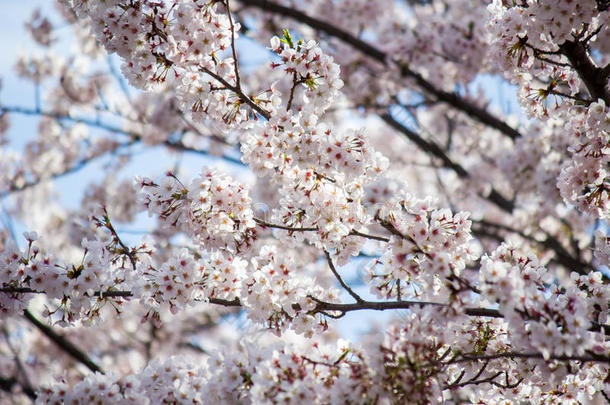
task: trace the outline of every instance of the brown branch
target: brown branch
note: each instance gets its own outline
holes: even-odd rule
[[[390,63],[386,53],[332,24],[310,16],[294,8],[285,6],[266,0],[239,0],[247,7],[255,7],[268,12],[292,18],[313,28],[337,38],[350,45],[367,56],[386,66]],[[449,93],[439,89],[407,66],[396,61],[399,66],[401,75],[407,78],[413,79],[418,86],[441,101],[449,104],[476,120],[501,132],[512,139],[520,137],[520,133],[500,119],[485,110],[454,93]]]
[[[434,302],[402,300],[400,301],[380,301],[376,302],[368,301],[363,301],[351,304],[335,303],[331,303],[315,300],[318,304],[316,311],[319,310],[345,312],[345,313],[358,310],[373,310],[380,311],[402,309],[408,309],[419,306],[427,306],[446,307],[448,304]],[[476,316],[496,318],[504,318],[503,314],[499,311],[495,309],[481,308],[464,308],[464,314],[471,316]]]
[[[542,359],[548,360],[567,361],[593,362],[610,364],[610,357],[601,355],[592,354],[580,356],[556,355],[551,355],[546,359],[544,357],[542,353],[534,352],[530,353],[512,352],[501,352],[503,353],[498,353],[486,355],[462,355],[455,359],[452,359],[448,364],[460,363],[476,361],[485,361],[505,358],[516,359],[514,358],[531,359]]]
[[[453,389],[462,387],[470,385],[477,385],[486,383],[493,384],[494,380],[505,372],[499,371],[486,378],[478,379],[482,373],[489,361],[483,364],[483,366],[477,374],[476,376],[466,381],[462,382],[461,383],[459,379],[454,382],[443,387],[443,389]],[[459,377],[461,379],[465,370],[463,370]]]
[[[364,300],[347,285],[342,278],[336,269],[333,262],[331,257],[327,250],[323,250],[330,268],[335,277],[343,288],[359,303],[365,302]]]
[[[258,218],[254,218],[255,222],[264,227],[280,229],[292,232],[315,232],[319,231],[319,227],[292,227],[280,224],[273,224]],[[363,237],[369,239],[376,240],[384,242],[389,242],[389,238],[381,236],[367,234],[354,230],[349,233],[350,236],[356,236]]]
[[[610,105],[610,91],[608,88],[608,72],[604,69],[597,66],[591,58],[586,45],[578,40],[573,41],[566,41],[560,47],[560,49],[570,62],[572,66],[576,71],[586,87],[593,100],[602,99],[605,101],[606,105]]]
[[[231,36],[231,46],[232,54],[234,61],[234,69],[236,86],[235,87],[241,90],[241,85],[240,80],[238,60],[236,52],[235,41],[235,29],[231,13],[229,4],[229,0],[224,0],[224,4],[227,11],[228,19],[230,24]]]
[[[448,304],[424,301],[410,301],[406,300],[396,301],[382,301],[378,302],[366,301],[349,304],[337,303],[331,303],[319,300],[313,296],[309,296],[318,304],[313,312],[324,311],[336,311],[344,313],[360,310],[375,310],[380,311],[400,309],[407,309],[417,306],[428,306],[447,307]],[[471,307],[466,307],[464,310],[465,315],[495,318],[503,318],[504,316],[499,310],[495,309]],[[110,290],[103,292],[97,292],[92,295],[100,298],[119,297],[127,298],[135,296],[131,291],[122,291]],[[238,297],[232,300],[212,298],[203,301],[213,304],[229,307],[241,307],[241,303]],[[29,288],[5,287],[1,287],[0,292],[9,293],[45,293]],[[592,321],[589,331],[598,332],[602,331],[605,335],[610,336],[610,325],[602,324]],[[296,309],[299,310],[298,304],[294,304]]]
[[[206,68],[201,67],[201,71],[209,75],[227,88],[232,91],[244,102],[266,119],[269,120],[271,117],[270,113],[258,105],[239,88],[236,87],[227,82],[225,79],[213,72]]]
[[[384,122],[394,129],[400,132],[419,147],[422,151],[429,153],[438,158],[443,162],[443,166],[453,170],[460,178],[465,179],[471,176],[461,165],[452,161],[443,150],[441,147],[432,141],[425,140],[421,136],[407,128],[395,119],[389,113],[385,113],[380,116]],[[515,207],[513,202],[504,198],[497,190],[493,189],[488,196],[483,197],[496,205],[505,212],[512,213]]]
[[[369,239],[374,240],[385,242],[389,242],[390,240],[389,238],[381,236],[367,234],[354,230],[352,230],[349,235],[353,236],[357,236]]]
[[[36,400],[37,396],[36,392],[30,387],[25,386],[19,382],[19,381],[16,377],[12,377],[8,378],[0,376],[0,390],[7,392],[11,394],[15,394],[13,386],[19,386],[25,395],[26,394],[32,401]]]
[[[103,370],[82,351],[71,342],[63,336],[54,331],[51,327],[37,319],[28,309],[24,309],[24,317],[37,328],[41,332],[46,336],[66,353],[74,359],[81,363],[94,372],[98,372],[104,374]]]
[[[610,75],[610,63],[608,63],[605,67],[601,68],[601,74],[606,77],[609,77]]]
[[[317,227],[292,227],[279,224],[273,224],[258,218],[254,218],[254,221],[258,224],[264,227],[279,229],[285,230],[293,232],[315,232],[319,230]]]
[[[134,249],[130,249],[122,240],[119,236],[111,222],[107,210],[105,206],[102,208],[103,212],[103,219],[101,220],[94,216],[93,220],[97,222],[98,226],[102,226],[106,228],[110,233],[112,237],[113,241],[115,245],[119,245],[121,249],[115,253],[120,255],[122,254],[127,255],[132,266],[133,270],[136,270],[136,264],[137,258]]]
[[[293,74],[293,83],[290,91],[289,98],[287,104],[286,110],[289,111],[291,108],[296,88],[299,83],[297,79],[297,71],[295,70]]]

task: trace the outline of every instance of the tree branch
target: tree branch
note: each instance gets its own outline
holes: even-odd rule
[[[293,232],[314,232],[318,231],[318,227],[299,227],[297,228],[283,225],[279,224],[273,224],[258,218],[254,218],[254,221],[258,224],[264,227],[279,229],[285,230]]]
[[[333,262],[331,257],[327,250],[323,250],[330,268],[335,277],[343,288],[359,303],[365,302],[364,300],[347,285],[342,278],[336,269]]]
[[[39,178],[20,185],[13,184],[8,190],[0,193],[0,199],[5,197],[12,193],[21,191],[30,188],[39,184],[43,181],[55,179],[77,172],[87,166],[87,164],[109,153],[114,153],[121,149],[134,145],[141,141],[141,135],[137,133],[127,131],[97,121],[79,117],[75,117],[65,114],[39,110],[13,106],[0,106],[0,112],[14,113],[28,115],[34,115],[50,117],[59,120],[66,120],[78,123],[82,123],[89,126],[124,135],[131,137],[131,139],[122,143],[117,143],[116,147],[103,153],[97,155],[84,158],[62,172],[56,173],[44,178]],[[239,159],[224,155],[218,156],[209,154],[208,151],[191,148],[178,141],[173,141],[167,140],[162,143],[166,147],[184,152],[190,152],[202,155],[218,157],[229,162],[243,166],[243,162]]]
[[[589,54],[586,45],[582,42],[577,40],[575,41],[566,41],[560,47],[560,49],[570,62],[572,66],[580,76],[593,100],[602,99],[605,101],[606,105],[610,105],[610,91],[608,88],[608,71],[595,65]]]
[[[280,224],[273,224],[258,218],[254,218],[255,222],[264,227],[280,229],[285,230],[292,232],[315,232],[319,231],[319,227],[293,227],[287,226]],[[367,234],[354,230],[352,230],[348,235],[363,237],[368,239],[381,241],[384,242],[389,242],[389,238],[382,236],[373,235]]]
[[[443,162],[443,166],[453,170],[460,178],[465,179],[471,176],[461,165],[452,161],[442,149],[441,147],[432,141],[428,141],[424,139],[416,133],[412,131],[393,118],[388,112],[379,117],[392,128],[400,132],[419,147],[422,151],[429,153],[438,158]],[[496,205],[505,212],[512,213],[515,207],[513,202],[508,200],[504,197],[496,190],[492,188],[490,194],[485,198]]]
[[[345,313],[360,310],[375,310],[380,311],[402,309],[407,309],[417,306],[428,306],[447,307],[449,304],[425,301],[411,301],[407,300],[393,301],[364,301],[350,304],[336,303],[331,303],[319,300],[314,297],[310,297],[319,304],[313,312],[326,311],[336,311]],[[464,313],[469,316],[475,316],[497,318],[504,318],[504,316],[498,309],[470,307],[464,308]],[[129,298],[134,296],[131,291],[123,291],[110,290],[103,292],[99,291],[94,293],[93,296],[99,296],[100,299],[114,297],[118,297]],[[229,307],[241,307],[241,303],[238,297],[232,300],[220,299],[211,297],[204,301],[209,303]],[[0,292],[12,294],[17,293],[44,293],[44,291],[39,291],[25,287],[0,287]],[[592,321],[589,331],[598,332],[602,330],[605,335],[610,336],[610,325],[602,324]],[[296,310],[300,309],[299,304],[294,304]]]
[[[235,82],[236,83],[235,87],[241,91],[241,85],[239,71],[239,67],[235,44],[235,29],[231,13],[229,4],[229,0],[224,0],[224,5],[226,9],[230,25],[231,37],[231,45],[232,55],[234,60],[234,64]]]
[[[606,356],[591,354],[584,356],[551,355],[546,359],[545,358],[542,353],[534,352],[529,353],[513,352],[503,352],[499,353],[484,355],[460,355],[457,359],[453,359],[447,363],[449,364],[460,363],[475,361],[485,361],[504,358],[508,358],[513,359],[517,358],[530,359],[540,359],[549,360],[568,361],[593,362],[610,364],[610,357]]]
[[[82,351],[76,347],[76,346],[63,336],[54,331],[52,328],[39,320],[27,309],[25,309],[24,314],[25,318],[32,323],[35,327],[52,341],[71,357],[84,365],[92,371],[104,374],[103,370]]]
[[[386,53],[354,36],[348,32],[342,30],[335,25],[310,16],[298,10],[266,0],[240,0],[245,7],[255,7],[268,12],[289,17],[341,40],[371,58],[386,66],[390,63]],[[413,79],[418,86],[441,101],[449,104],[476,120],[501,132],[512,139],[520,137],[520,133],[500,119],[483,109],[454,93],[449,93],[437,88],[431,83],[405,65],[398,63],[402,77]]]
[[[7,392],[11,394],[14,394],[13,388],[15,385],[20,386],[23,393],[27,395],[30,399],[34,401],[37,397],[36,392],[30,387],[25,386],[20,383],[16,377],[7,378],[3,377],[0,377],[0,390]]]
[[[269,120],[271,117],[270,113],[258,105],[239,88],[236,87],[227,82],[225,79],[213,72],[206,68],[201,68],[201,70],[219,82],[223,85],[228,89],[232,91],[244,102],[266,119]]]

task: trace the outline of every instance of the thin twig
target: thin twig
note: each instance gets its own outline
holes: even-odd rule
[[[129,259],[132,266],[133,270],[136,270],[136,263],[137,259],[135,255],[133,250],[128,247],[122,240],[114,228],[109,218],[107,210],[105,206],[102,209],[104,214],[103,221],[101,221],[95,217],[92,218],[100,224],[98,225],[105,227],[110,232],[113,239],[114,243],[119,245],[122,251],[116,252],[119,254],[123,254],[127,255]]]
[[[389,238],[381,236],[367,234],[360,232],[356,230],[352,230],[349,235],[363,237],[369,239],[376,240],[384,242],[389,242],[390,240]]]
[[[32,399],[36,398],[35,390],[33,387],[25,369],[22,362],[19,357],[19,354],[14,346],[10,341],[10,335],[5,324],[2,330],[4,335],[8,346],[10,350],[14,357],[15,362],[18,372],[22,375],[23,383],[20,383],[15,376],[15,381],[21,385],[23,392],[27,395]]]
[[[299,83],[297,79],[297,74],[296,69],[293,73],[293,84],[290,91],[289,98],[286,109],[288,112],[291,108],[292,104],[294,95],[296,88]]]
[[[329,253],[327,250],[323,250],[330,268],[335,277],[343,288],[359,303],[365,302],[364,300],[347,285],[342,278],[336,269]]]
[[[284,225],[278,224],[273,224],[258,218],[254,218],[254,221],[260,225],[265,227],[285,230],[293,232],[315,232],[319,231],[319,227],[292,227]],[[349,233],[350,236],[356,236],[363,237],[369,239],[376,240],[384,242],[389,242],[389,238],[381,236],[367,234],[354,230]]]
[[[280,229],[295,232],[314,232],[320,230],[316,227],[292,227],[279,224],[273,224],[258,218],[254,218],[254,221],[260,225],[264,226],[264,227]]]
[[[201,67],[200,70],[206,73],[232,91],[244,102],[266,119],[268,120],[271,118],[271,114],[257,104],[240,89],[234,86],[229,83],[223,78],[215,73],[206,68]]]
[[[235,30],[233,22],[229,4],[229,0],[224,0],[224,4],[227,11],[228,19],[230,24],[231,36],[231,44],[232,54],[234,62],[234,66],[235,78],[236,86],[235,87],[241,91],[241,85],[240,80],[238,60],[236,52],[235,41]]]

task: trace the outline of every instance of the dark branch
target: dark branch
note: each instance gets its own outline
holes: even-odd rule
[[[232,54],[234,61],[234,68],[236,88],[241,90],[241,84],[240,80],[238,59],[236,51],[235,42],[235,29],[230,9],[229,0],[224,0],[224,4],[226,8],[229,22],[230,23],[231,37],[231,48]]]
[[[239,98],[242,101],[252,108],[253,110],[257,112],[266,119],[269,120],[271,116],[270,113],[258,105],[239,88],[228,83],[225,79],[213,72],[206,68],[201,68],[201,71],[209,75],[223,85],[228,89],[235,93]]]
[[[264,227],[279,229],[285,230],[293,232],[314,232],[318,231],[318,227],[294,227],[278,224],[270,223],[258,218],[254,218],[254,221],[258,224]]]
[[[485,361],[504,358],[508,358],[513,359],[517,358],[530,359],[542,359],[548,360],[569,361],[592,362],[603,363],[610,364],[610,357],[606,356],[592,354],[581,356],[555,355],[551,355],[546,359],[545,358],[542,353],[534,352],[530,353],[512,352],[505,352],[501,353],[498,353],[486,355],[463,355],[450,361],[449,363],[460,363],[476,361]]]
[[[292,232],[316,232],[320,229],[316,227],[292,227],[280,224],[273,224],[258,218],[254,218],[255,222],[264,227],[280,229]],[[382,236],[373,235],[367,234],[354,230],[352,230],[349,235],[363,237],[368,239],[381,241],[384,242],[389,242],[389,238]]]
[[[336,269],[333,262],[331,257],[327,250],[323,250],[330,268],[335,277],[343,288],[359,303],[365,302],[364,300],[347,285],[342,278]]]
[[[367,56],[387,66],[390,62],[386,53],[367,43],[347,32],[342,30],[335,25],[312,17],[294,8],[285,6],[266,0],[240,0],[245,6],[255,7],[268,12],[289,17],[339,39],[355,48]],[[500,119],[456,94],[443,91],[437,88],[431,83],[405,65],[400,64],[400,72],[403,77],[413,79],[418,86],[441,101],[449,104],[476,120],[501,132],[512,139],[520,137],[520,133]]]
[[[588,52],[586,45],[580,41],[566,41],[560,47],[560,49],[570,62],[572,66],[577,72],[584,83],[593,100],[602,99],[605,101],[606,105],[610,105],[610,91],[608,88],[608,73],[604,69],[597,66],[591,58]]]
[[[16,377],[7,378],[3,377],[0,377],[0,390],[13,394],[14,392],[14,386],[20,386],[23,393],[27,395],[31,400],[36,400],[37,396],[36,392],[30,387],[25,386],[20,383]]]
[[[94,362],[82,351],[79,349],[71,342],[63,336],[54,331],[52,328],[39,320],[27,309],[25,309],[24,314],[25,318],[66,353],[76,360],[81,363],[94,372],[104,373],[102,369]]]
[[[384,301],[378,302],[364,301],[350,304],[336,303],[331,303],[319,300],[314,297],[310,297],[318,304],[314,312],[327,311],[336,311],[344,313],[360,310],[375,310],[382,311],[386,310],[407,309],[417,306],[428,306],[447,307],[448,304],[434,302],[401,300],[399,301]],[[463,310],[466,315],[496,318],[503,318],[504,316],[500,311],[495,309],[470,307]],[[115,297],[129,298],[134,296],[131,291],[120,291],[111,290],[103,292],[97,292],[92,295],[101,299]],[[204,301],[212,304],[230,307],[240,307],[242,302],[237,298],[230,300],[214,298],[210,298]],[[19,293],[43,293],[45,292],[23,287],[1,287],[0,292],[12,294]],[[592,321],[589,331],[598,332],[602,331],[605,335],[610,336],[610,325],[602,324]],[[296,305],[295,309],[300,310],[299,304],[293,304]]]
[[[470,174],[460,165],[452,161],[443,150],[441,147],[432,141],[425,140],[421,136],[407,128],[395,119],[388,113],[380,115],[381,119],[394,129],[400,132],[419,147],[422,150],[438,158],[443,162],[443,166],[453,170],[461,179],[469,178]],[[486,198],[503,210],[510,213],[514,210],[514,203],[508,200],[504,197],[496,190],[494,188]]]

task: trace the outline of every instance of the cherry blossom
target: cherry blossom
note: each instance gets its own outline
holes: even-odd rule
[[[607,1],[493,0],[408,1],[174,0],[56,0],[56,11],[29,13],[24,28],[35,44],[14,57],[14,79],[33,91],[33,104],[17,104],[4,88],[0,101],[0,396],[12,403],[54,403],[160,404],[164,403],[301,404],[593,403],[610,397],[610,287],[610,49]],[[36,122],[20,139],[24,116]]]

